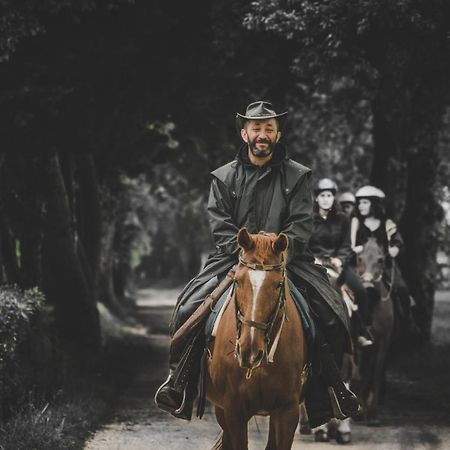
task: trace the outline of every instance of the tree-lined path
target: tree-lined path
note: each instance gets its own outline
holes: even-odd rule
[[[109,421],[96,432],[86,444],[85,450],[209,450],[219,432],[212,409],[208,408],[203,420],[193,419],[190,423],[178,420],[157,409],[152,401],[154,393],[167,371],[168,339],[167,328],[173,303],[178,291],[174,289],[149,289],[140,291],[138,301],[140,319],[153,330],[147,345],[131,346],[126,362],[129,366],[124,369],[124,361],[117,361],[117,367],[125,371],[129,379],[127,386],[118,396]],[[450,371],[450,336],[448,332],[450,320],[450,292],[438,292],[432,331],[432,344],[396,361],[388,376],[388,397],[382,411],[383,426],[376,428],[369,428],[360,424],[353,425],[353,441],[351,448],[357,450],[410,450],[447,449],[450,441],[450,412],[446,403],[450,389],[439,375]],[[264,417],[251,420],[250,431],[250,450],[264,449],[267,432],[267,421]],[[300,436],[297,432],[292,449],[311,449],[320,450],[337,447],[337,443],[323,444],[315,443],[313,436]]]

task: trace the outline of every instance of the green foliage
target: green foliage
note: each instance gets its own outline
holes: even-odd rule
[[[42,400],[31,399],[28,404],[24,406],[9,420],[0,425],[0,450],[27,450],[34,449],[57,450],[66,450],[80,448],[93,423],[99,420],[100,416],[105,411],[105,405],[102,400],[91,397],[83,389],[79,389],[73,396],[57,395],[49,402]]]
[[[15,353],[19,345],[24,342],[29,335],[31,321],[38,311],[42,309],[44,301],[44,295],[36,288],[23,291],[15,286],[3,286],[0,291],[0,366],[7,364],[9,360],[14,359]]]
[[[82,16],[98,8],[103,8],[109,10],[117,8],[120,4],[127,3],[134,3],[135,0],[47,0],[44,2],[38,2],[31,0],[3,0],[0,5],[1,9],[0,30],[0,63],[9,60],[11,56],[16,50],[18,45],[22,40],[45,33],[48,17],[63,13],[69,14],[73,22],[80,22]]]

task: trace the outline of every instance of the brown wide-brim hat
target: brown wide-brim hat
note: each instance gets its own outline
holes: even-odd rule
[[[278,121],[280,130],[282,129],[288,112],[276,113],[271,103],[266,101],[257,101],[252,103],[247,106],[245,114],[236,113],[236,126],[238,133],[243,128],[246,121],[251,120],[261,120],[274,118]]]

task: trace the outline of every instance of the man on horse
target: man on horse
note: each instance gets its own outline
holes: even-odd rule
[[[314,263],[314,257],[306,250],[312,227],[312,197],[309,183],[310,169],[288,158],[285,147],[280,142],[282,126],[287,113],[277,114],[269,102],[258,101],[248,105],[245,114],[236,114],[236,124],[243,142],[237,154],[236,159],[212,172],[212,180],[208,205],[209,219],[216,247],[199,274],[189,282],[179,296],[171,324],[171,334],[175,333],[226,275],[231,267],[238,262],[239,252],[237,233],[240,228],[245,227],[253,234],[261,231],[286,234],[289,241],[287,267],[293,282],[305,295],[313,312],[317,327],[316,346],[318,350],[313,372],[318,371],[312,380],[322,379],[324,389],[315,389],[315,383],[311,382],[309,391],[323,392],[320,401],[311,403],[317,411],[309,411],[311,422],[324,423],[335,414],[344,417],[355,415],[359,409],[359,403],[354,394],[345,387],[335,361],[341,361],[342,353],[351,350],[350,334],[348,330],[348,318],[340,296],[331,286],[324,268]],[[193,402],[197,393],[197,380],[202,340],[190,341],[184,346],[171,346],[169,359],[170,371],[168,378],[155,395],[156,404],[176,417],[190,420],[192,412]],[[185,384],[182,391],[175,384],[181,379]],[[180,373],[181,366],[182,376],[173,377],[175,369]]]

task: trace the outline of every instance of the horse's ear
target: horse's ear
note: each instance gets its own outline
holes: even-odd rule
[[[248,251],[252,249],[253,248],[255,244],[253,239],[250,235],[245,227],[244,227],[239,230],[239,231],[237,235],[237,240],[239,245],[243,250]]]
[[[273,242],[272,247],[274,251],[276,254],[280,254],[286,250],[288,246],[288,238],[285,233],[280,233],[277,237],[275,241]]]

